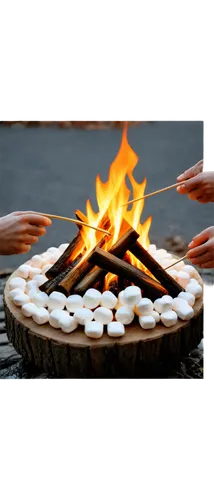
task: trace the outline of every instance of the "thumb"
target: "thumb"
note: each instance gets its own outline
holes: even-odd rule
[[[188,246],[189,248],[193,248],[202,244],[206,242],[209,238],[208,229],[206,229],[199,234],[195,236],[189,244]]]
[[[203,168],[203,162],[202,160],[196,164],[189,169],[187,170],[179,176],[177,178],[178,181],[183,181],[189,179],[190,179],[195,176],[202,172]]]

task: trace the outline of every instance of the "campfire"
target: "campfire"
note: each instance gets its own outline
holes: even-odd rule
[[[96,179],[96,195],[98,211],[94,211],[89,200],[87,200],[85,214],[76,209],[77,220],[92,226],[107,230],[107,235],[81,225],[75,238],[68,244],[62,244],[58,249],[54,247],[49,249],[40,256],[35,256],[26,264],[20,267],[14,280],[25,280],[25,284],[16,281],[10,285],[12,298],[17,306],[22,306],[23,314],[34,319],[39,325],[48,322],[55,328],[61,328],[66,333],[70,333],[76,329],[78,325],[84,325],[86,335],[93,338],[99,338],[103,333],[103,325],[108,325],[108,336],[122,336],[125,332],[123,325],[131,324],[136,315],[139,319],[140,328],[153,329],[159,321],[166,327],[173,326],[178,319],[189,320],[194,314],[193,305],[202,292],[199,275],[192,266],[187,266],[182,262],[176,263],[176,259],[164,249],[156,249],[155,245],[150,245],[149,232],[152,220],[151,215],[141,224],[141,218],[144,206],[144,198],[128,207],[128,199],[142,197],[146,187],[146,178],[139,184],[134,177],[134,170],[139,159],[127,141],[127,127],[125,124],[122,134],[121,144],[117,155],[110,167],[107,183],[101,181],[99,174]],[[21,297],[15,298],[17,287],[22,289]],[[164,269],[171,264],[175,264],[168,272]],[[42,314],[34,308],[43,307]]]

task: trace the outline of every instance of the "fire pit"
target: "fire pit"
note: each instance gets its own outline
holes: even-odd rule
[[[163,249],[158,249],[150,243],[148,235],[151,222],[151,216],[142,225],[140,220],[144,204],[144,199],[133,205],[131,211],[126,207],[130,194],[125,180],[130,180],[133,198],[142,196],[146,186],[146,180],[139,184],[134,180],[133,171],[137,163],[137,156],[128,144],[126,127],[124,127],[120,149],[110,168],[108,181],[104,183],[97,176],[96,187],[98,213],[94,212],[88,199],[86,206],[86,215],[77,210],[76,215],[79,220],[107,230],[112,234],[100,237],[100,233],[82,226],[74,240],[69,244],[62,244],[59,248],[53,247],[40,255],[36,255],[13,274],[8,281],[5,291],[5,311],[8,337],[20,354],[43,370],[60,377],[121,376],[141,376],[149,372],[162,363],[171,362],[187,353],[199,343],[202,337],[202,282],[196,270],[182,262],[176,263],[176,258]],[[163,269],[173,264],[169,271]]]

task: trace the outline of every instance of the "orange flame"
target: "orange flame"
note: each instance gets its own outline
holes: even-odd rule
[[[92,208],[90,201],[86,201],[86,214],[85,221],[94,226],[99,226],[104,215],[107,213],[111,223],[111,229],[112,237],[110,247],[116,242],[119,236],[123,219],[124,219],[140,234],[139,241],[146,249],[150,243],[148,235],[152,220],[152,217],[148,217],[146,221],[142,224],[140,221],[142,212],[144,207],[144,200],[134,203],[131,208],[121,206],[128,201],[131,193],[132,198],[143,196],[146,186],[146,178],[142,183],[138,183],[134,178],[133,171],[137,164],[138,158],[136,154],[128,143],[127,134],[127,124],[125,124],[123,130],[121,144],[116,157],[110,166],[108,180],[103,183],[99,174],[96,179],[96,197],[99,210],[96,214]],[[88,254],[96,245],[100,238],[100,233],[94,231],[82,226],[81,232],[84,243],[82,249],[85,245],[84,259]],[[141,269],[143,268],[142,264],[130,253],[130,260],[132,264]],[[126,183],[128,177],[132,190],[132,194]],[[112,279],[112,275],[108,275],[108,282]],[[109,248],[107,242],[104,248]]]

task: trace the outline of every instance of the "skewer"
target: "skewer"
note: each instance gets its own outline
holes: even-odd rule
[[[175,187],[177,187],[185,183],[183,181],[161,189],[150,193],[138,198],[134,199],[133,199],[122,205],[123,207],[135,202],[149,197],[154,195],[171,189]]]
[[[175,262],[176,263],[171,264],[165,268],[163,269],[167,270],[172,267],[173,267],[178,263],[185,259],[186,257],[187,259],[187,255],[184,255],[184,256]]]
[[[111,233],[101,228],[92,226],[84,222],[79,220],[61,216],[51,214],[43,213],[36,212],[37,214],[51,218],[55,219],[64,220],[66,221],[76,223],[74,224],[85,226],[108,235],[111,235]]]

